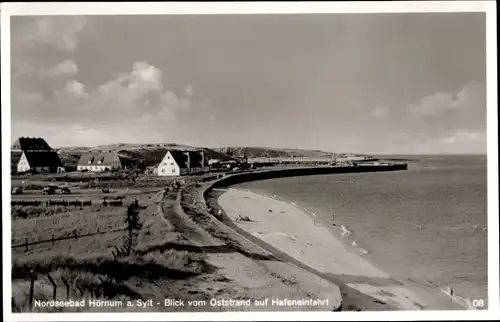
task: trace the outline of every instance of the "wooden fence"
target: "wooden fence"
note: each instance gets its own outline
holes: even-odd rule
[[[34,245],[46,243],[50,243],[54,245],[56,241],[76,239],[76,240],[80,238],[111,233],[123,232],[126,229],[124,228],[117,229],[105,231],[99,231],[98,228],[96,232],[78,235],[76,228],[72,234],[59,237],[55,237],[53,233],[51,239],[49,239],[29,242],[26,236],[25,241],[23,244],[12,245],[11,248],[16,248],[25,247],[25,251],[28,251],[30,245]]]
[[[32,311],[33,307],[35,283],[37,281],[41,281],[43,277],[41,276],[45,275],[52,286],[53,290],[52,295],[53,300],[57,299],[58,290],[58,286],[62,287],[63,286],[65,291],[65,299],[69,301],[72,291],[76,296],[82,297],[87,294],[91,297],[96,298],[102,296],[104,289],[112,285],[117,285],[117,281],[113,278],[109,276],[102,277],[98,276],[100,282],[93,286],[89,288],[85,288],[77,282],[74,283],[74,288],[73,291],[67,279],[63,276],[60,277],[60,281],[61,281],[63,285],[57,284],[55,280],[49,273],[45,274],[38,274],[33,271],[30,274],[29,306],[29,311]],[[14,298],[12,298],[12,305],[15,306]]]

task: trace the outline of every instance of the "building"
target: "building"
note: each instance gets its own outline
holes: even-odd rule
[[[11,151],[14,152],[20,152],[27,151],[38,152],[53,151],[53,150],[47,143],[43,138],[37,138],[21,137],[17,140],[16,140],[12,146]]]
[[[62,171],[63,167],[58,153],[51,148],[43,138],[37,138],[21,137],[15,141],[11,148],[11,171],[20,173],[31,172],[46,172],[53,173]]]
[[[58,154],[54,151],[33,152],[31,151],[23,151],[19,160],[17,164],[17,172],[21,173],[30,171],[43,173],[44,172],[53,173],[57,172],[61,172],[63,168]]]
[[[158,166],[157,174],[160,176],[175,176],[190,175],[208,172],[208,168],[205,164],[205,159],[203,151],[192,151],[172,150],[168,150],[162,160]]]
[[[106,150],[104,151],[100,150],[92,151],[93,150],[82,153],[77,165],[77,171],[109,171],[118,169],[122,168],[122,164],[121,159],[116,151]]]

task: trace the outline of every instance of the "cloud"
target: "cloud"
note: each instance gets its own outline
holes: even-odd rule
[[[398,121],[393,123],[393,127],[412,135],[405,144],[412,147],[416,153],[446,153],[450,152],[470,153],[486,153],[486,87],[484,83],[478,82],[469,82],[463,84],[457,92],[438,92],[427,96],[415,103],[409,105]]]
[[[177,118],[190,109],[191,103],[188,98],[180,98],[172,91],[164,91],[162,81],[162,71],[156,67],[144,61],[134,63],[130,72],[121,74],[92,89],[87,89],[83,83],[75,79],[66,81],[52,96],[45,96],[40,93],[24,91],[20,88],[16,87],[12,95],[12,105],[13,127],[18,127],[17,124],[32,124],[39,123],[49,127],[63,127],[65,132],[61,132],[73,137],[76,142],[83,140],[85,136],[91,134],[81,129],[92,129],[101,141],[111,139],[116,141],[118,137],[129,140],[133,135],[146,141],[150,138],[168,138],[170,133],[182,133],[182,123]],[[74,135],[74,126],[79,126],[78,135]],[[123,132],[123,137],[115,134]],[[15,130],[21,134],[19,128]]]
[[[44,137],[51,146],[55,148],[66,146],[93,146],[120,142],[133,143],[156,142],[161,142],[165,140],[164,133],[157,131],[148,131],[147,125],[143,125],[116,127],[111,128],[107,127],[94,127],[85,125],[61,123],[48,126],[35,122],[27,121],[20,121],[15,124],[12,129],[12,139],[22,136]]]
[[[113,98],[112,96],[120,95],[120,97],[129,100],[139,99],[149,92],[159,92],[163,90],[162,79],[162,71],[146,62],[135,62],[131,73],[126,74],[122,74],[98,87],[99,95],[106,97]]]
[[[65,84],[65,91],[70,94],[72,94],[76,97],[88,98],[88,94],[85,92],[84,85],[81,83],[75,80],[70,80],[72,81],[67,81]]]
[[[87,24],[87,18],[83,16],[54,16],[52,17],[38,17],[28,28],[24,30],[24,40],[37,42],[45,44],[53,45],[58,49],[71,52],[77,48],[78,42],[78,34],[84,29]]]
[[[389,107],[384,105],[380,105],[373,109],[372,114],[375,118],[384,118],[388,116],[389,112]]]
[[[441,113],[449,109],[454,108],[455,103],[454,102],[452,94],[448,93],[435,93],[431,95],[426,97],[425,97],[417,104],[410,105],[409,109],[412,114],[419,115],[436,115]]]
[[[46,76],[50,77],[64,75],[62,76],[68,75],[72,75],[78,73],[78,67],[74,61],[67,59],[69,60],[65,60],[54,66],[49,69],[42,69],[42,76]]]
[[[57,76],[62,75],[75,74],[78,72],[78,68],[72,60],[65,60],[54,66],[52,59],[61,55],[75,51],[78,47],[80,34],[84,31],[87,24],[87,18],[83,16],[19,16],[11,18],[11,57],[12,81],[18,80],[29,83],[40,81],[40,78]]]
[[[187,99],[183,98],[179,98],[172,92],[166,92],[161,95],[161,100],[165,105],[165,107],[170,108],[176,110],[189,110],[190,108],[190,101]]]
[[[192,96],[194,95],[194,91],[192,87],[189,85],[187,86],[186,87],[184,93],[185,96]]]
[[[411,104],[408,108],[409,112],[414,115],[432,116],[455,110],[468,110],[486,107],[486,93],[484,84],[477,82],[471,82],[464,85],[464,87],[456,94],[451,93],[439,92],[433,94],[425,97],[419,102],[415,104]]]
[[[460,144],[467,143],[482,142],[486,143],[486,131],[477,131],[461,130],[457,130],[452,134],[448,136],[443,137],[439,140],[443,143],[450,144],[455,143]]]

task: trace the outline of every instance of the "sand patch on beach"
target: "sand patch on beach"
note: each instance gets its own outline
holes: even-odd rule
[[[373,309],[373,304],[380,304],[382,309],[420,310],[425,309],[464,309],[447,298],[434,291],[418,286],[411,287],[393,279],[387,274],[373,265],[366,259],[350,250],[328,227],[315,222],[314,218],[292,204],[245,191],[230,189],[221,195],[218,201],[228,217],[240,228],[282,252],[317,271],[324,276],[344,287],[344,305],[350,301],[346,297],[347,293],[363,295],[357,297],[356,305],[364,310]],[[239,216],[247,217],[252,221],[236,221]]]

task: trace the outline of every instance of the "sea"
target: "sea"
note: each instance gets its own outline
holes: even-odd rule
[[[277,198],[293,202],[316,214],[316,219],[327,225],[340,224],[348,226],[358,247],[368,250],[367,259],[396,279],[409,279],[423,284],[441,287],[451,286],[455,294],[471,299],[487,301],[487,164],[485,155],[431,155],[419,156],[390,156],[390,158],[408,159],[408,170],[391,172],[319,175],[273,179],[243,183],[232,187],[269,195],[276,194]]]

